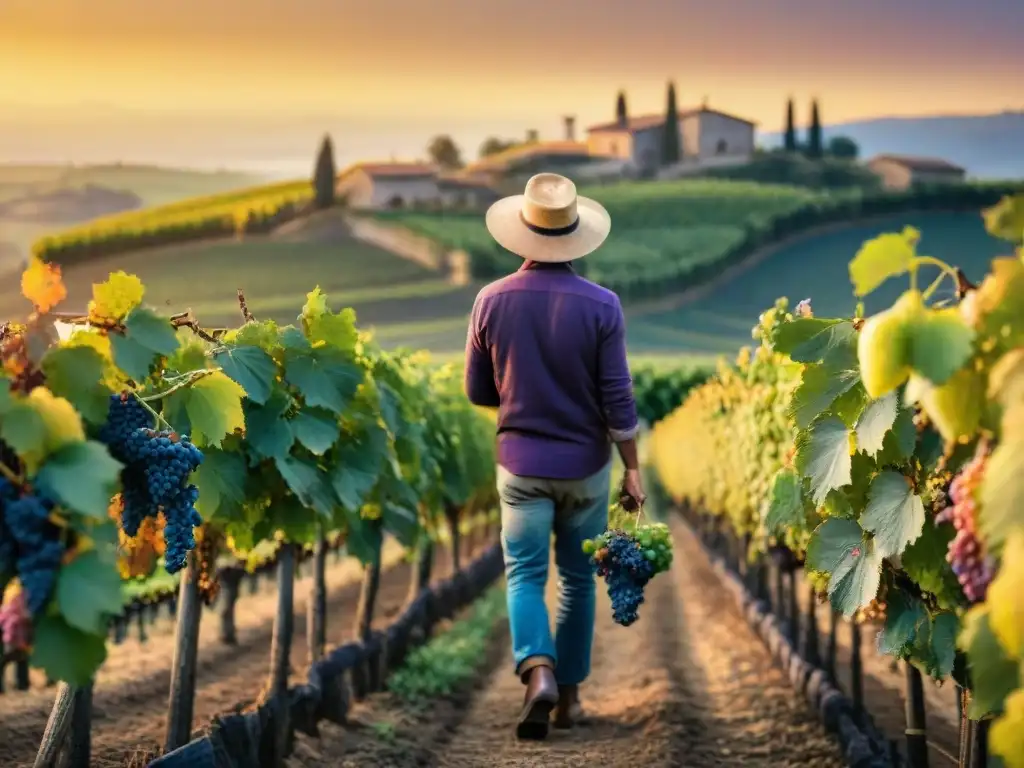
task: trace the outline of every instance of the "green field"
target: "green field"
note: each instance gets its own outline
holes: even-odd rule
[[[705,180],[678,180],[672,181],[624,182],[581,189],[580,193],[597,200],[607,207],[613,222],[612,233],[602,248],[587,259],[587,276],[622,293],[640,277],[647,283],[678,282],[688,274],[717,262],[743,241],[748,223],[793,211],[820,196],[816,192],[795,187],[735,181]],[[494,273],[502,273],[516,259],[499,248],[488,235],[480,215],[389,212],[378,217],[433,239],[449,248],[461,248],[472,254],[476,274],[487,274],[492,264]]]
[[[696,301],[677,309],[631,318],[628,323],[630,349],[638,353],[657,352],[667,347],[694,354],[736,351],[739,346],[751,343],[750,330],[756,323],[759,313],[770,307],[778,296],[787,296],[794,302],[810,297],[816,316],[849,316],[856,304],[846,266],[864,241],[884,232],[898,231],[908,224],[922,230],[919,251],[961,267],[972,280],[980,280],[988,270],[991,258],[1009,253],[1008,245],[986,234],[980,215],[931,213],[899,215],[880,223],[854,226],[808,238],[785,248]],[[870,295],[865,303],[869,313],[890,305],[907,286],[906,279],[894,278]],[[921,281],[925,286],[938,274],[933,268],[922,268]],[[935,297],[951,295],[949,283]]]

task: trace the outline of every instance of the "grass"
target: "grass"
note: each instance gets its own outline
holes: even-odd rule
[[[504,586],[495,586],[474,603],[467,616],[453,623],[450,628],[410,654],[402,667],[390,676],[387,688],[400,699],[410,705],[422,705],[434,698],[451,695],[475,675],[486,656],[489,641],[495,624],[506,615],[506,600]]]

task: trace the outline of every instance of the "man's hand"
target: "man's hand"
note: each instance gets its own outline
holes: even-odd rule
[[[620,491],[619,504],[627,511],[635,511],[645,503],[647,497],[643,489],[643,485],[639,469],[627,469],[623,477]]]

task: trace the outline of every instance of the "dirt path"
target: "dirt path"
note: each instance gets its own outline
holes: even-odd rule
[[[759,768],[790,766],[829,768],[842,766],[837,747],[800,700],[736,610],[694,540],[682,528],[676,528],[677,566],[652,582],[638,624],[626,629],[612,623],[610,605],[602,585],[592,675],[582,692],[588,719],[570,732],[554,731],[545,743],[517,742],[512,729],[524,690],[511,671],[507,635],[501,639],[478,692],[468,700],[439,702],[425,713],[384,712],[385,697],[363,711],[349,729],[327,728],[318,744],[305,743],[293,764],[318,768],[379,765],[460,768],[542,766],[546,768],[668,766]]]
[[[174,634],[160,634],[143,644],[135,640],[126,641],[112,663],[102,668],[95,687],[92,738],[92,765],[102,767],[139,763],[141,756],[160,750],[163,741]],[[270,591],[241,600],[238,607],[238,645],[231,647],[219,643],[216,617],[206,611],[201,631],[193,728],[198,732],[209,725],[212,717],[248,704],[256,698],[269,671],[270,640],[277,593]],[[0,766],[31,766],[55,695],[53,689],[3,697],[3,708],[0,712]],[[328,568],[328,645],[336,645],[350,638],[360,585],[359,564],[350,558]],[[385,625],[397,614],[406,598],[411,567],[403,563],[389,566],[382,578],[374,624]],[[307,669],[305,608],[310,578],[296,580],[295,633],[292,650],[292,669],[297,679]],[[439,550],[434,574],[442,576],[448,573],[449,559]]]

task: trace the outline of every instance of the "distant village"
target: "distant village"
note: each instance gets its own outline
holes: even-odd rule
[[[706,105],[678,110],[678,159],[669,163],[665,157],[665,128],[669,111],[659,114],[627,115],[621,94],[615,120],[587,127],[585,140],[577,139],[575,116],[563,117],[564,136],[557,140],[542,140],[531,131],[524,142],[489,155],[454,171],[429,162],[387,162],[357,163],[339,173],[336,192],[352,209],[453,208],[481,209],[503,195],[519,191],[527,177],[541,171],[563,172],[581,183],[611,182],[626,179],[668,179],[696,175],[711,169],[750,164],[756,153],[756,122]],[[902,189],[920,183],[955,183],[964,180],[966,170],[938,158],[880,155],[864,163],[887,188]]]

